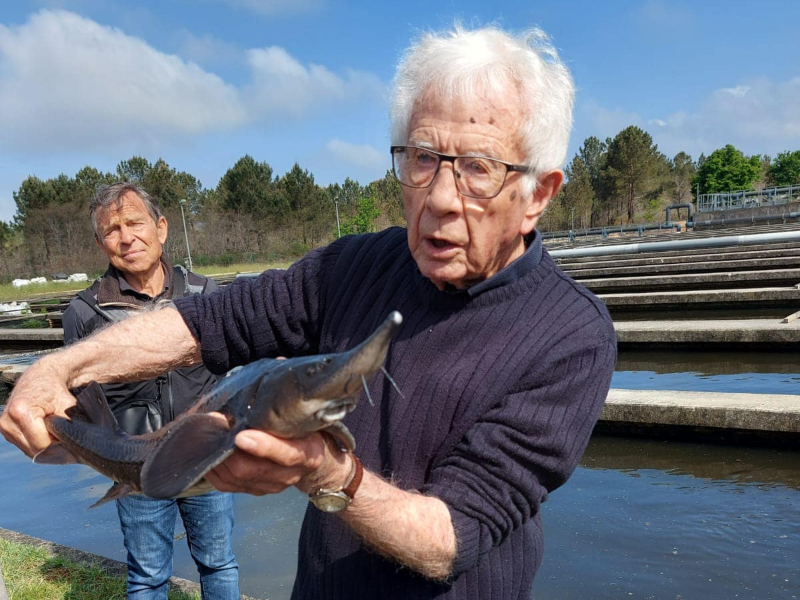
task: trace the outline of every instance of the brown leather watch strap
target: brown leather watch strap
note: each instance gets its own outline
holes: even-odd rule
[[[363,478],[363,465],[356,455],[350,454],[354,462],[354,472],[350,481],[344,489],[341,491],[348,496],[352,501],[360,485]]]

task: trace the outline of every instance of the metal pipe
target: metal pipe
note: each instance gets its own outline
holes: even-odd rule
[[[184,231],[187,250],[188,270],[193,272],[193,267],[191,257],[188,236],[184,211],[184,205],[188,201],[184,198],[179,201],[180,209],[181,209]]]
[[[714,247],[719,247],[741,245],[751,245],[765,243],[775,243],[800,241],[800,231],[793,231],[733,236],[727,236],[663,242],[651,242],[556,250],[548,252],[554,258],[593,256],[615,254],[629,254]]]
[[[571,240],[579,236],[583,236],[600,235],[606,239],[609,231],[622,233],[628,231],[636,231],[640,233],[643,231],[654,230],[674,229],[680,233],[681,227],[679,224],[656,224],[654,225],[629,225],[625,226],[619,225],[589,228],[577,231],[561,232],[542,232],[542,239],[549,239],[568,238]]]
[[[671,211],[674,209],[678,210],[681,208],[687,208],[688,212],[688,216],[687,221],[691,221],[694,213],[694,205],[690,203],[679,203],[677,204],[671,204],[665,208],[666,214],[666,223],[669,224],[671,223]]]
[[[701,225],[706,226],[721,225],[743,223],[749,223],[763,221],[769,221],[784,220],[788,218],[800,218],[800,212],[788,212],[790,213],[785,213],[769,215],[756,215],[744,217],[725,218],[717,219],[711,219],[703,221],[693,221],[693,226]]]

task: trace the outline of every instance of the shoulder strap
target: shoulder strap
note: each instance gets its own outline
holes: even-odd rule
[[[98,304],[96,291],[93,291],[94,286],[77,293],[77,297],[87,304],[88,306],[103,318],[111,322],[118,322],[123,320],[129,316],[128,310],[120,309],[103,309]]]
[[[207,280],[187,271],[182,265],[174,265],[173,290],[172,299],[184,296],[196,294],[202,294],[207,283]]]

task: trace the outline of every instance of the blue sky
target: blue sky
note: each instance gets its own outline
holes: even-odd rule
[[[87,164],[111,172],[119,161],[140,154],[153,161],[162,156],[171,166],[194,174],[209,188],[245,153],[270,164],[279,175],[298,162],[323,185],[350,177],[364,184],[383,175],[389,165],[387,92],[397,60],[412,38],[423,30],[446,28],[458,20],[467,25],[495,23],[514,31],[538,25],[548,33],[573,73],[578,90],[569,161],[587,136],[609,137],[631,124],[645,128],[668,157],[684,149],[696,158],[730,142],[749,154],[769,154],[800,149],[800,2],[714,0],[683,2],[679,0],[525,1],[360,2],[339,0],[17,0],[0,6],[0,220],[11,221],[16,209],[11,195],[29,173],[44,178],[74,173]]]

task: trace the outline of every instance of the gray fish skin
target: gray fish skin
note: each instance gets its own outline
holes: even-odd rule
[[[355,450],[355,440],[340,420],[357,405],[357,396],[363,388],[364,382],[382,368],[393,336],[402,322],[401,314],[395,311],[362,343],[345,352],[280,360],[263,359],[234,370],[166,434],[157,448],[145,460],[141,480],[144,493],[155,498],[172,497],[197,484],[208,471],[226,459],[235,449],[234,439],[237,433],[245,429],[257,429],[285,438],[297,438],[325,429],[347,450]],[[226,417],[227,422],[208,414],[219,411]]]
[[[140,475],[145,459],[168,431],[169,425],[155,432],[136,436],[129,435],[120,429],[101,388],[97,383],[92,382],[76,398],[76,405],[67,411],[69,419],[57,416],[45,418],[45,425],[49,432],[59,440],[35,456],[33,460],[37,464],[68,464],[75,463],[86,464],[115,482],[103,497],[90,508],[97,507],[111,500],[133,494],[141,493]],[[204,482],[199,486],[187,491],[186,495],[199,495],[213,489],[210,485]]]
[[[258,429],[286,438],[297,438],[325,428],[345,449],[354,450],[356,441],[340,420],[356,406],[358,393],[363,389],[364,382],[382,368],[392,338],[402,322],[401,314],[395,311],[362,343],[346,352],[285,359],[263,359],[233,370],[188,410],[156,432],[135,436],[128,435],[120,430],[99,385],[93,382],[78,397],[78,404],[67,413],[72,418],[48,417],[45,422],[51,434],[59,440],[34,458],[34,462],[47,464],[84,463],[116,482],[95,506],[132,493],[142,493],[155,498],[176,498],[205,493],[213,488],[202,477],[234,452],[234,435],[245,429]],[[210,412],[223,413],[225,419],[214,416]]]

